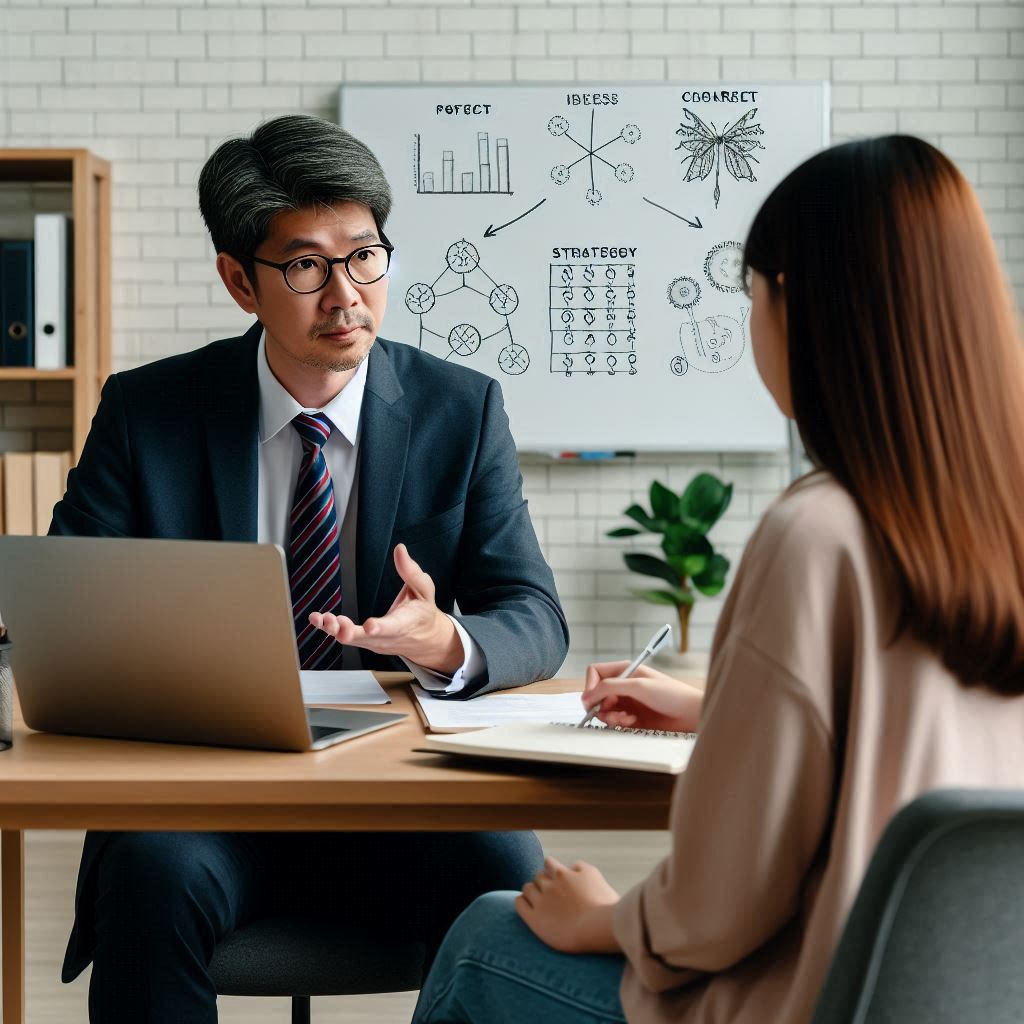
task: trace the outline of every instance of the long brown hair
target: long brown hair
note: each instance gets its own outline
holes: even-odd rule
[[[908,628],[939,653],[946,666],[966,685],[982,685],[1002,694],[1024,693],[1024,365],[1016,313],[978,199],[954,164],[931,145],[910,136],[893,136],[845,144],[820,153],[796,169],[769,196],[752,225],[744,251],[745,266],[764,274],[776,290],[776,274],[782,272],[788,327],[789,369],[794,415],[810,455],[851,493],[890,560],[901,591],[899,631]]]

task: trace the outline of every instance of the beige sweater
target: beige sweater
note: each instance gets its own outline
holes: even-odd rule
[[[748,545],[717,629],[697,744],[675,791],[671,816],[672,852],[642,884],[625,894],[615,912],[615,931],[628,959],[621,997],[630,1024],[798,1024],[809,1020],[840,932],[879,836],[893,813],[920,793],[946,785],[1024,787],[1024,700],[961,687],[933,653],[907,634],[890,646],[894,589],[855,502],[830,476],[816,472],[797,483],[770,508]]]

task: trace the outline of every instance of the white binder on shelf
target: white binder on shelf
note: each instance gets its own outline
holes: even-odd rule
[[[60,369],[67,366],[71,335],[69,293],[70,273],[69,269],[71,221],[65,214],[35,214],[34,230],[35,246],[35,366],[39,369]]]

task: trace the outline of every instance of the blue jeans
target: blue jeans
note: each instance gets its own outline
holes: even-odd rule
[[[554,950],[533,935],[514,910],[515,892],[491,892],[476,899],[455,921],[442,944],[418,1000],[412,1024],[510,1024],[523,1021],[538,1024],[620,1024],[625,1020],[618,993],[626,960],[622,956],[565,954]]]

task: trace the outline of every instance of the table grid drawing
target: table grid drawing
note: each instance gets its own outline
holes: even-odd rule
[[[636,335],[636,263],[580,262],[576,263],[551,263],[549,273],[549,326],[551,337],[550,372],[571,377],[575,374],[635,375],[637,371]]]

